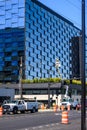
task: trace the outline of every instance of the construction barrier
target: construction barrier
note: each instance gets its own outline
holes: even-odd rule
[[[68,111],[63,111],[62,114],[62,122],[60,123],[64,124],[68,124],[69,123],[68,116]]]
[[[4,115],[3,114],[3,107],[0,107],[0,116]]]

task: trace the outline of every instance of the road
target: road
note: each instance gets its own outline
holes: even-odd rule
[[[61,123],[61,116],[62,112],[55,112],[57,113],[53,112],[39,112],[35,113],[22,114],[10,115],[4,115],[1,117],[0,118],[0,130],[18,130],[22,129],[27,130],[27,128],[39,128],[43,126],[47,126],[56,125],[59,123]],[[69,122],[71,122],[76,119],[79,118],[81,118],[81,114],[80,111],[71,111],[68,113],[69,117]]]

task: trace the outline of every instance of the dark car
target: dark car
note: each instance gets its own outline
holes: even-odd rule
[[[77,110],[80,110],[81,108],[81,104],[80,102],[77,106]],[[87,109],[87,98],[85,102],[85,106]]]

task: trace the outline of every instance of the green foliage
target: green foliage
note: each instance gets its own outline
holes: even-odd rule
[[[22,83],[26,84],[24,83],[46,83],[51,82],[58,83],[62,81],[62,79],[60,78],[39,78],[41,79],[36,78],[32,80],[24,80],[23,78]],[[81,85],[81,81],[79,80],[72,80],[72,84]],[[70,84],[70,80],[64,80],[66,83],[67,84],[69,85]]]
[[[36,78],[31,81],[34,83],[38,83],[38,78]]]
[[[59,82],[57,83],[61,82],[61,79],[59,78],[39,78],[41,79],[36,78],[32,80],[24,80],[23,78],[22,83],[41,83],[54,82]]]
[[[81,81],[79,80],[72,80],[72,84],[74,84],[81,85]]]
[[[46,78],[40,78],[39,81],[39,83],[47,83],[48,81],[48,79]]]
[[[22,83],[26,84],[27,83],[31,83],[31,80],[26,80],[22,79]]]
[[[66,82],[66,84],[70,84],[70,80],[65,80]]]

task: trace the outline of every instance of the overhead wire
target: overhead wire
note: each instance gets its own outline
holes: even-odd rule
[[[66,2],[67,2],[79,10],[80,9],[81,10],[81,8],[80,7],[82,6],[78,7],[75,3],[74,3],[69,0],[66,0]],[[75,21],[73,19],[73,22],[81,27],[81,25]],[[77,1],[81,3],[83,1],[79,0]],[[87,2],[86,4],[85,2],[85,7],[87,7],[87,4],[86,6]],[[87,15],[87,13],[84,14]],[[87,31],[87,26],[86,29]],[[86,10],[85,9],[85,11],[86,11]]]

